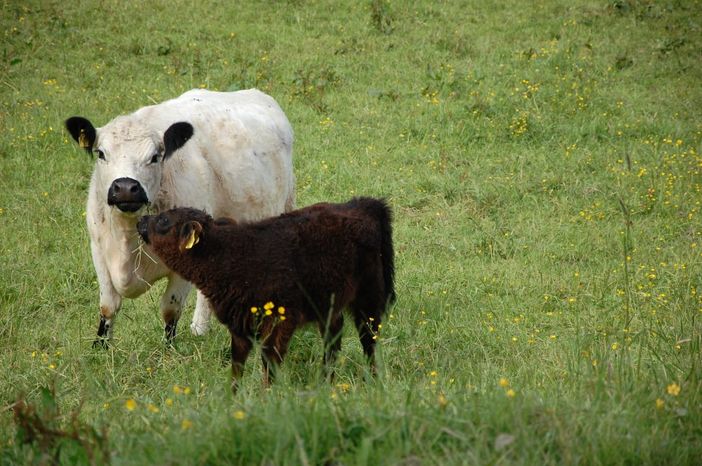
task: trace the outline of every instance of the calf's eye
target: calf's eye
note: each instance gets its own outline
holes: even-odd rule
[[[94,151],[97,155],[97,157],[101,160],[106,160],[104,152],[101,150],[98,149]]]
[[[159,154],[157,153],[153,155],[149,163],[152,164],[157,163],[159,159]]]

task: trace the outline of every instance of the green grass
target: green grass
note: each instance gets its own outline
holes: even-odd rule
[[[34,464],[103,461],[119,464],[344,464],[696,464],[702,456],[702,211],[702,34],[702,6],[699,1],[502,1],[489,6],[477,1],[401,2],[246,1],[226,6],[213,2],[30,1],[2,1],[0,76],[0,464]],[[388,197],[394,209],[398,300],[382,328],[379,377],[367,380],[359,342],[349,327],[333,385],[321,378],[321,338],[311,329],[296,333],[280,379],[269,392],[262,390],[258,355],[250,359],[240,392],[234,398],[228,390],[227,331],[218,325],[203,339],[187,334],[192,298],[174,349],[163,346],[157,290],[123,305],[110,351],[90,348],[97,326],[97,290],[83,214],[92,161],[71,142],[61,123],[72,114],[84,115],[100,126],[113,117],[198,87],[227,91],[254,86],[272,94],[286,111],[296,132],[295,157],[299,206],[363,194]],[[10,406],[22,397],[48,425],[77,438],[23,445]]]

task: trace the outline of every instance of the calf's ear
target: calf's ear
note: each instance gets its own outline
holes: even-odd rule
[[[186,223],[181,227],[179,235],[179,251],[182,253],[189,249],[191,249],[200,241],[200,237],[203,229],[202,225],[196,221],[191,221]]]
[[[171,125],[164,133],[164,146],[165,150],[164,155],[164,160],[171,156],[175,151],[181,147],[192,137],[194,130],[191,124],[184,122],[179,122]]]
[[[73,138],[79,145],[82,148],[91,154],[96,136],[96,131],[93,125],[88,119],[79,116],[75,116],[66,120],[65,124],[66,128]]]

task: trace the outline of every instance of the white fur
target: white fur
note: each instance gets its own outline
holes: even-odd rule
[[[100,290],[100,309],[111,333],[114,319],[124,298],[135,298],[147,291],[156,280],[166,277],[169,283],[160,303],[161,314],[175,313],[179,317],[191,285],[166,268],[145,245],[140,245],[136,228],[137,219],[146,211],[155,212],[175,207],[193,207],[205,210],[214,217],[225,216],[242,221],[255,220],[279,214],[294,208],[295,184],[292,161],[293,130],[279,106],[270,96],[254,89],[229,93],[194,90],[161,104],[144,107],[129,115],[118,117],[97,130],[94,148],[105,153],[105,160],[97,160],[90,184],[87,206],[87,219],[92,255]],[[107,191],[114,179],[128,177],[138,181],[147,193],[150,205],[138,213],[128,214],[107,205]],[[149,163],[155,153],[163,153],[163,134],[172,124],[181,121],[190,123],[194,129],[193,137],[168,159],[157,163]],[[206,299],[199,292],[190,331],[198,335],[205,333],[209,326],[211,309]]]

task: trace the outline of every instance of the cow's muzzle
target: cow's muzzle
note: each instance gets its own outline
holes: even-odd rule
[[[120,178],[113,181],[108,191],[107,202],[109,206],[115,206],[122,211],[130,213],[136,212],[148,203],[148,198],[143,188],[139,182],[130,178]]]

